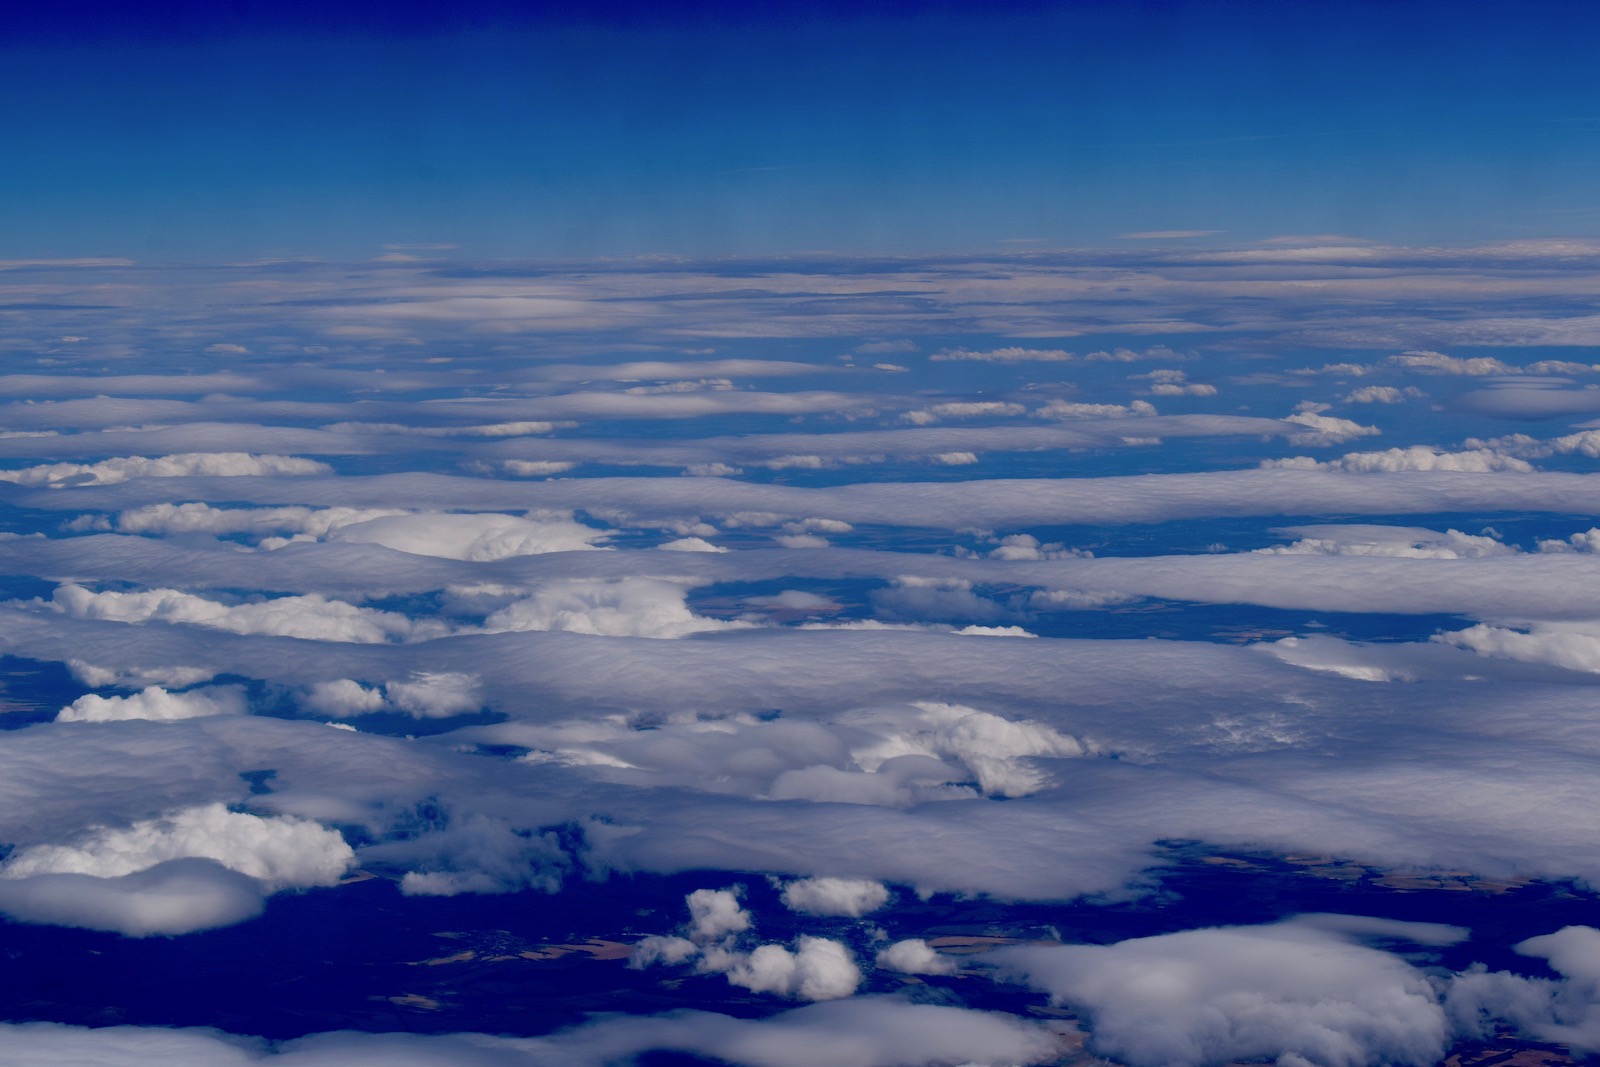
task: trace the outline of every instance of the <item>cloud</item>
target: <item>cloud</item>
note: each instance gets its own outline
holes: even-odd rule
[[[1492,357],[1459,358],[1432,351],[1410,351],[1390,357],[1388,363],[1407,370],[1458,376],[1479,376],[1517,373],[1519,369]]]
[[[530,1062],[555,1067],[605,1067],[653,1052],[679,1053],[745,1067],[811,1067],[820,1061],[841,1067],[909,1067],[913,1065],[1012,1067],[1053,1062],[1064,1048],[1060,1040],[1047,1026],[997,1013],[876,996],[810,1004],[754,1020],[698,1010],[634,1016],[610,1015],[542,1037],[520,1038],[480,1034],[326,1033],[273,1043],[205,1030],[123,1026],[83,1028],[47,1023],[0,1024],[0,1038],[13,1056],[31,1063],[92,1063],[106,1067],[139,1067],[154,1060],[173,1067],[267,1067],[279,1061],[298,1067],[345,1067],[362,1062],[397,1067],[526,1067]]]
[[[1360,437],[1376,435],[1381,432],[1376,427],[1366,426],[1351,420],[1321,415],[1311,412],[1300,412],[1285,417],[1283,421],[1305,427],[1311,432],[1291,434],[1289,440],[1291,444],[1318,446],[1337,444]]]
[[[1319,461],[1306,457],[1262,461],[1262,466],[1302,470],[1334,470],[1358,473],[1429,472],[1488,473],[1505,471],[1527,473],[1534,469],[1524,460],[1486,449],[1474,449],[1457,452],[1449,452],[1421,445],[1414,445],[1404,448],[1393,448],[1382,451],[1349,453],[1335,460]]]
[[[784,886],[781,896],[784,905],[793,911],[809,915],[858,917],[883,908],[890,900],[889,892],[881,883],[868,880],[819,877],[796,880]]]
[[[160,589],[136,592],[96,592],[71,584],[57,587],[48,607],[70,617],[138,624],[153,621],[182,624],[243,634],[268,634],[314,640],[365,643],[424,638],[449,632],[447,625],[437,620],[413,620],[399,613],[361,607],[315,595],[282,597],[232,605],[171,589]]]
[[[18,470],[0,471],[0,481],[29,486],[67,486],[116,484],[134,478],[305,476],[331,473],[331,468],[324,463],[300,458],[277,455],[255,455],[237,452],[177,454],[153,458],[134,456],[110,459],[93,464],[55,463]]]
[[[184,692],[170,692],[158,686],[150,686],[133,695],[104,697],[87,693],[58,712],[56,722],[99,722],[134,719],[165,721],[215,715],[240,715],[246,711],[245,691],[242,686],[233,685],[195,689]]]
[[[838,941],[801,935],[794,951],[777,944],[761,945],[725,972],[729,983],[752,990],[811,1001],[831,1000],[847,997],[854,993],[861,980],[861,973],[846,947]]]
[[[1553,933],[1526,939],[1513,946],[1519,954],[1545,960],[1560,979],[1526,977],[1504,971],[1490,972],[1480,965],[1451,977],[1444,1004],[1459,1030],[1466,1036],[1479,1039],[1491,1037],[1507,1023],[1518,1033],[1533,1040],[1554,1043],[1579,1053],[1600,1051],[1600,931],[1588,926],[1567,926]]]
[[[208,859],[173,859],[124,876],[102,876],[74,873],[50,873],[15,879],[0,877],[0,911],[16,921],[111,931],[130,937],[183,934],[246,921],[261,913],[264,904],[262,888],[256,881]]]
[[[1115,944],[1007,948],[993,954],[1005,974],[1050,994],[1052,1001],[1087,1012],[1095,1051],[1137,1067],[1174,1067],[1262,1059],[1290,1067],[1332,1067],[1384,1063],[1428,1067],[1443,1057],[1450,1028],[1427,976],[1396,955],[1358,943],[1360,935],[1406,937],[1405,925],[1345,921],[1335,924],[1296,920],[1267,926],[1202,929],[1123,941]]]
[[[955,960],[936,951],[925,940],[913,938],[895,942],[879,951],[875,959],[875,964],[879,969],[914,975],[953,975],[961,969]]]
[[[43,875],[82,874],[108,879],[136,873],[173,859],[207,858],[257,880],[270,889],[335,885],[354,860],[354,854],[338,832],[292,816],[262,816],[230,811],[220,803],[182,809],[119,829],[100,827],[71,844],[54,845],[38,844],[17,849],[0,864],[0,879],[21,879]]]
[[[960,401],[934,404],[926,408],[907,411],[901,416],[901,420],[916,425],[930,425],[944,419],[954,418],[1007,417],[1022,415],[1027,410],[1020,404],[996,401]]]
[[[1076,359],[1073,353],[1058,349],[1034,349],[1012,346],[978,351],[960,348],[943,350],[930,356],[930,362],[953,362],[958,361],[1007,363],[1030,362],[1066,362]]]
[[[638,943],[630,958],[630,966],[641,968],[660,964],[679,965],[693,961],[701,973],[722,973],[730,984],[757,992],[812,1001],[835,1000],[852,995],[863,978],[847,946],[837,941],[801,935],[792,950],[776,943],[761,944],[748,951],[736,947],[738,936],[752,929],[751,915],[741,907],[737,889],[719,890],[699,889],[685,897],[691,919],[686,928],[689,937],[649,937]]]
[[[412,514],[380,517],[340,526],[331,536],[334,540],[358,544],[377,544],[397,551],[459,560],[486,561],[551,552],[590,550],[606,533],[567,519],[530,520],[505,515],[463,514]]]
[[[563,631],[584,634],[668,639],[696,633],[742,628],[751,624],[695,615],[686,604],[687,586],[662,579],[638,577],[614,581],[560,580],[547,583],[532,594],[490,615],[483,624],[486,632],[517,631]]]

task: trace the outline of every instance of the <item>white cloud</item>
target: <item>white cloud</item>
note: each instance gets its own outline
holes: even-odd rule
[[[61,487],[116,484],[135,478],[294,476],[326,475],[333,471],[327,464],[301,458],[276,455],[257,455],[239,452],[177,454],[153,458],[134,456],[109,459],[93,464],[55,463],[17,470],[0,471],[0,480],[27,486]]]
[[[1292,921],[1267,926],[1203,929],[1129,940],[1115,944],[1009,948],[994,954],[1009,973],[1090,1016],[1094,1051],[1137,1067],[1174,1067],[1251,1060],[1274,1060],[1283,1067],[1352,1067],[1382,1063],[1429,1067],[1443,1057],[1450,1029],[1427,976],[1396,955],[1358,943],[1361,935],[1405,938],[1407,933],[1380,920],[1369,924]]]
[[[1157,415],[1157,409],[1144,400],[1135,400],[1126,405],[1101,403],[1072,402],[1056,399],[1038,408],[1031,413],[1033,417],[1055,419],[1120,418],[1132,416],[1148,417]]]
[[[476,675],[464,672],[416,672],[406,681],[391,681],[385,687],[386,699],[399,709],[419,718],[441,718],[478,710],[484,705],[480,679]]]
[[[1389,363],[1405,369],[1431,373],[1461,376],[1479,376],[1517,373],[1519,369],[1492,357],[1458,358],[1434,351],[1424,350],[1404,353],[1389,357]]]
[[[1033,349],[1011,346],[991,350],[947,349],[931,355],[929,359],[934,362],[965,361],[1010,363],[1025,362],[1066,362],[1076,358],[1072,353],[1059,349]]]
[[[1504,471],[1526,473],[1532,472],[1533,467],[1524,460],[1485,449],[1451,452],[1418,445],[1402,448],[1393,448],[1381,451],[1348,453],[1338,459],[1320,462],[1308,457],[1263,461],[1261,467],[1300,470],[1333,470],[1357,473],[1429,472],[1488,473]]]
[[[368,688],[351,679],[337,679],[313,684],[301,702],[307,709],[322,714],[340,718],[377,712],[388,706],[382,690],[376,687]]]
[[[700,537],[691,536],[670,541],[657,546],[661,550],[670,551],[707,553],[725,553],[731,550],[724,547],[716,545]]]
[[[930,425],[946,419],[1012,417],[1024,414],[1026,410],[1021,404],[997,401],[957,401],[934,404],[924,408],[907,411],[900,417],[900,421],[920,426]]]
[[[1332,445],[1365,436],[1377,435],[1381,432],[1375,427],[1363,425],[1352,420],[1322,415],[1307,410],[1284,417],[1284,422],[1306,427],[1310,432],[1291,434],[1288,438],[1291,444],[1313,446]]]
[[[127,667],[119,669],[106,668],[75,659],[67,659],[66,664],[74,679],[91,688],[119,687],[124,688],[145,688],[152,685],[170,688],[182,688],[210,681],[218,672],[208,668],[179,666],[165,667]]]
[[[730,983],[750,990],[810,1001],[834,1000],[852,995],[861,981],[861,972],[846,946],[837,941],[801,935],[794,950],[775,944],[761,945],[724,972]]]
[[[793,911],[811,915],[859,917],[884,907],[889,902],[889,892],[881,883],[869,880],[828,877],[813,877],[788,883],[783,889],[781,896],[784,905]]]
[[[425,513],[382,517],[339,527],[330,538],[345,543],[374,544],[413,554],[472,561],[490,561],[525,555],[592,549],[595,542],[606,538],[604,532],[566,518],[526,519],[506,515]]]
[[[74,618],[98,619],[132,624],[152,621],[190,625],[242,634],[264,634],[334,642],[371,643],[432,637],[447,633],[449,627],[435,619],[412,620],[402,614],[357,606],[319,596],[288,596],[235,605],[229,605],[169,588],[135,592],[95,592],[70,584],[57,587],[49,606],[56,611]]]
[[[79,927],[116,932],[131,937],[181,934],[238,923],[257,916],[263,908],[263,893],[257,881],[205,859],[174,859],[129,874],[105,877],[78,873],[50,873],[15,879],[0,877],[0,911],[20,922]],[[17,1054],[12,1046],[7,1055]]]
[[[530,595],[490,615],[483,624],[486,632],[556,630],[595,635],[659,638],[679,638],[695,633],[748,627],[750,623],[721,620],[695,615],[686,604],[688,586],[663,579],[637,577],[611,581],[576,579],[551,581]]]
[[[1318,525],[1286,528],[1278,532],[1299,538],[1289,546],[1275,546],[1254,550],[1257,554],[1278,555],[1321,555],[1429,559],[1466,559],[1517,554],[1515,548],[1487,535],[1471,535],[1452,529],[1442,532],[1422,528],[1350,524],[1346,525]]]
[[[878,952],[874,964],[880,969],[915,975],[953,975],[961,969],[955,960],[936,951],[923,939],[914,938],[895,942]]]
[[[690,929],[696,941],[714,941],[727,935],[744,932],[750,928],[751,916],[740,904],[737,889],[720,890],[698,889],[687,895],[686,903],[690,913]]]
[[[1410,396],[1420,396],[1421,392],[1413,387],[1403,390],[1394,387],[1373,385],[1361,387],[1353,391],[1344,398],[1345,402],[1367,404],[1376,403],[1389,405],[1402,403]]]
[[[177,810],[159,818],[139,821],[123,828],[98,828],[88,832],[72,844],[27,846],[14,851],[0,866],[0,879],[21,879],[43,875],[78,874],[110,879],[136,873],[170,860],[189,858],[210,859],[262,883],[270,889],[335,885],[354,860],[354,854],[338,832],[293,816],[260,816],[230,811],[219,803]]]
[[[92,694],[82,696],[59,712],[56,722],[98,722],[139,719],[145,720],[166,721],[217,715],[241,715],[247,710],[243,686],[232,685],[195,689],[184,692],[170,692],[158,686],[150,686],[133,695],[104,697]]]

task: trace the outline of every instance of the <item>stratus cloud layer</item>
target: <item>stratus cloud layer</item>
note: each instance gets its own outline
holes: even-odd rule
[[[19,338],[46,363],[0,380],[0,498],[12,507],[1,541],[0,650],[68,671],[0,740],[0,911],[13,922],[158,938],[248,922],[292,894],[313,894],[337,915],[357,869],[410,908],[581,892],[593,880],[678,874],[701,885],[626,933],[634,979],[689,1009],[740,999],[738,1012],[656,1012],[512,1038],[326,1034],[278,1048],[196,1032],[11,1026],[14,1047],[99,1062],[183,1062],[610,1063],[654,1049],[761,1065],[1051,1062],[1087,1048],[1138,1067],[1266,1059],[1291,1067],[1437,1062],[1455,1041],[1499,1033],[1598,1049],[1595,931],[1560,926],[1507,946],[1551,970],[1473,968],[1471,932],[1361,917],[1264,915],[1244,925],[1185,914],[1154,935],[1069,945],[1011,923],[1011,903],[1140,897],[1179,877],[1172,842],[1508,880],[1600,885],[1593,688],[1600,675],[1600,491],[1596,363],[1521,348],[1593,343],[1597,248],[1540,242],[1453,251],[1287,242],[1258,248],[739,268],[615,263],[589,269],[240,267],[162,275],[126,263],[12,273]],[[965,957],[904,919],[922,907],[990,909],[983,923],[1033,943]],[[988,1003],[1056,1001],[1076,1024],[958,1007],[980,981]],[[115,283],[122,307],[55,312]],[[882,994],[914,978],[937,1005]]]

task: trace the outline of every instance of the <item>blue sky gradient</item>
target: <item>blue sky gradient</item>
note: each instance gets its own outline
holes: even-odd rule
[[[41,5],[0,29],[0,140],[11,163],[0,170],[0,255],[114,254],[177,259],[270,255],[366,256],[391,243],[447,243],[486,256],[721,255],[821,250],[895,252],[1118,243],[1121,233],[1206,230],[1217,243],[1331,231],[1408,244],[1592,232],[1600,110],[1588,51],[1597,16],[1579,4],[1341,4],[1115,4],[790,6],[465,4],[444,15],[413,4],[317,11],[309,5],[166,8],[163,14],[94,5]]]

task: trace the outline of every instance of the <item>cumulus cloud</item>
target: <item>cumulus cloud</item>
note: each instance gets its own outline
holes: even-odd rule
[[[1485,449],[1450,452],[1419,445],[1402,448],[1393,448],[1381,451],[1349,453],[1335,460],[1317,461],[1309,457],[1262,461],[1262,467],[1301,470],[1333,470],[1357,473],[1427,472],[1488,473],[1505,471],[1527,473],[1534,469],[1525,460]]]
[[[239,715],[246,711],[245,691],[242,686],[233,685],[195,689],[182,692],[171,692],[158,686],[150,686],[131,696],[101,696],[87,693],[57,713],[57,722],[99,722],[136,719],[163,721],[218,715]]]
[[[261,882],[270,889],[335,885],[354,860],[354,854],[338,832],[293,816],[261,816],[231,811],[219,803],[177,810],[159,818],[139,821],[122,828],[100,827],[69,844],[31,845],[15,850],[0,866],[0,879],[21,879],[43,875],[80,874],[109,879],[142,871],[169,860],[187,858],[210,859]]]
[[[1465,559],[1516,554],[1516,549],[1488,535],[1472,535],[1453,529],[1442,532],[1421,528],[1355,524],[1290,527],[1278,532],[1299,538],[1288,546],[1275,546],[1254,550],[1257,554],[1361,556],[1422,559]]]
[[[1398,956],[1361,943],[1361,937],[1408,937],[1407,925],[1346,919],[1342,922],[1292,921],[1265,926],[1201,929],[1124,941],[1114,944],[1008,948],[995,953],[1005,974],[1050,994],[1052,1001],[1087,1012],[1095,1051],[1137,1067],[1187,1067],[1244,1060],[1273,1060],[1286,1067],[1340,1067],[1384,1063],[1428,1067],[1443,1057],[1450,1028],[1428,977]],[[1465,933],[1418,925],[1430,944]]]
[[[933,362],[965,361],[1006,363],[1029,362],[1066,362],[1076,358],[1072,353],[1059,349],[1033,349],[1015,346],[1010,346],[987,350],[973,350],[961,348],[943,350],[928,357]]]
[[[934,404],[920,409],[908,411],[901,416],[901,421],[921,426],[953,418],[1012,417],[1024,414],[1026,410],[1021,404],[997,401],[957,401]]]
[[[48,607],[67,616],[135,624],[152,621],[182,624],[243,634],[265,634],[314,640],[360,643],[380,643],[392,640],[421,639],[449,632],[445,623],[432,619],[413,620],[399,613],[363,607],[314,595],[281,597],[231,605],[172,589],[161,589],[133,592],[93,592],[81,586],[69,584],[57,588]]]
[[[1052,419],[1120,418],[1133,416],[1144,417],[1156,416],[1157,412],[1154,406],[1143,400],[1135,400],[1126,405],[1103,403],[1075,402],[1056,399],[1038,408],[1031,413],[1033,417]]]
[[[119,877],[72,873],[48,873],[18,878],[0,877],[0,911],[16,921],[110,931],[131,937],[182,934],[242,922],[257,916],[265,905],[261,886],[253,879],[209,859],[173,859]]]
[[[757,992],[812,1001],[833,1000],[853,995],[863,976],[848,948],[840,942],[806,935],[799,936],[793,949],[775,943],[761,944],[748,951],[738,947],[738,937],[752,928],[751,916],[740,904],[737,889],[715,890],[700,889],[685,897],[691,918],[685,929],[688,936],[647,937],[637,944],[630,958],[630,966],[641,968],[660,964],[677,965],[694,961],[699,973],[722,973],[730,984]]]
[[[924,939],[914,938],[895,942],[878,952],[874,964],[880,969],[915,975],[949,975],[957,973],[960,968],[955,960],[936,951]]]
[[[1479,376],[1517,373],[1519,369],[1492,357],[1460,358],[1429,350],[1421,350],[1402,353],[1389,358],[1389,363],[1403,369],[1429,373],[1462,376]]]
[[[1532,1040],[1555,1043],[1580,1053],[1600,1052],[1600,930],[1586,926],[1567,926],[1553,933],[1527,939],[1514,946],[1519,954],[1545,960],[1560,979],[1528,977],[1504,971],[1490,972],[1480,964],[1450,978],[1444,1004],[1459,1030],[1471,1038],[1490,1038],[1506,1025]]]
[[[888,889],[877,881],[826,877],[814,877],[791,882],[784,887],[781,896],[784,905],[793,911],[811,915],[859,917],[884,907],[890,899]]]
[[[659,638],[679,638],[695,633],[749,627],[747,622],[714,619],[693,614],[686,602],[688,588],[683,584],[661,579],[637,577],[611,581],[577,579],[552,581],[526,597],[488,616],[483,627],[488,632],[515,631],[560,631],[596,635]]]
[[[632,1016],[612,1014],[544,1037],[520,1038],[471,1033],[444,1034],[334,1032],[273,1043],[209,1030],[121,1026],[82,1028],[49,1023],[0,1024],[0,1040],[16,1060],[32,1063],[92,1063],[100,1067],[140,1067],[156,1060],[171,1067],[265,1067],[281,1062],[299,1067],[337,1067],[380,1063],[394,1067],[608,1067],[653,1052],[677,1053],[745,1067],[812,1067],[821,1061],[837,1067],[1014,1067],[1055,1062],[1065,1045],[1046,1025],[1000,1013],[879,996],[851,998],[807,1005],[753,1020],[699,1010]]]
[[[1380,431],[1375,427],[1365,426],[1352,420],[1328,416],[1308,411],[1303,411],[1284,417],[1284,422],[1306,427],[1309,432],[1290,434],[1290,444],[1313,446],[1331,445],[1366,436],[1378,435]]]
[[[466,514],[414,514],[382,517],[342,526],[332,536],[336,541],[372,544],[414,554],[472,561],[489,561],[525,555],[589,549],[605,537],[604,532],[564,518],[534,520],[504,515]]]
[[[325,463],[300,458],[278,455],[257,455],[239,452],[177,454],[153,458],[139,456],[119,457],[92,464],[56,463],[17,470],[0,471],[0,480],[26,486],[56,487],[117,484],[135,478],[290,476],[327,475],[333,470]]]

